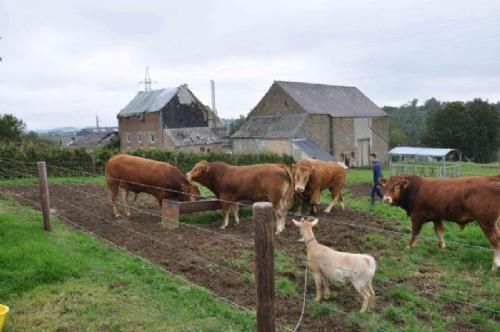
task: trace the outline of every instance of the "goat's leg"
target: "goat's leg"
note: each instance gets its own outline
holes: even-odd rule
[[[329,299],[330,297],[329,280],[325,277],[323,277],[324,294],[323,298],[325,299]]]
[[[375,300],[376,298],[375,293],[372,286],[372,280],[370,280],[368,284],[368,290],[369,290],[371,295],[370,299],[370,303],[368,307],[369,310],[374,308],[375,304]]]
[[[322,278],[323,280],[323,278],[319,272],[314,272],[314,277],[316,290],[316,294],[315,301],[318,302],[321,300]]]

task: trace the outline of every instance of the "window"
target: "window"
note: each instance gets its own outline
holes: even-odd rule
[[[126,140],[129,145],[131,142],[131,137],[129,133],[127,133],[126,136]]]
[[[154,134],[150,134],[150,144],[154,144],[155,143],[155,139]]]
[[[142,144],[142,138],[140,133],[138,133],[137,136],[137,142],[140,144]]]
[[[205,152],[205,147],[200,147],[200,151],[203,152]]]

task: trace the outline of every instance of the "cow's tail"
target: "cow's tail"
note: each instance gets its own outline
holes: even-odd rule
[[[285,179],[288,183],[289,184],[287,189],[284,194],[286,198],[286,205],[287,209],[289,209],[293,206],[294,190],[294,179],[291,171],[288,165],[280,164],[279,165],[284,171],[283,176],[284,174]]]

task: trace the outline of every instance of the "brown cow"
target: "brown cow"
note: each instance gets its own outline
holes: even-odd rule
[[[492,271],[495,271],[500,264],[500,231],[498,223],[500,219],[500,175],[496,176],[480,176],[449,179],[433,179],[414,176],[394,176],[387,179],[381,179],[384,191],[384,202],[396,205],[406,210],[412,221],[412,237],[408,246],[413,247],[423,224],[429,221],[433,221],[435,231],[439,238],[439,248],[445,248],[444,235],[444,227],[443,220],[453,221],[463,228],[468,223],[476,220],[491,244],[494,250]]]
[[[128,203],[128,195],[130,190],[136,194],[143,192],[153,195],[157,200],[161,208],[163,199],[174,199],[186,201],[192,201],[197,199],[200,194],[199,189],[191,184],[181,172],[175,167],[167,163],[123,154],[119,154],[110,158],[106,164],[105,171],[105,175],[109,191],[109,196],[112,204],[115,217],[120,217],[120,213],[116,205],[116,201],[120,186],[124,189],[123,196],[125,212],[126,216],[130,216],[130,209]]]
[[[331,202],[324,212],[329,213],[338,200],[342,209],[345,209],[341,192],[345,184],[346,172],[343,166],[335,162],[328,162],[319,160],[307,159],[297,163],[294,168],[294,177],[296,197],[299,204],[299,213],[302,213],[302,203],[304,198],[309,199],[311,206],[311,214],[317,213],[317,206],[320,202],[321,191],[329,188],[331,195]]]
[[[220,228],[223,229],[228,225],[229,213],[231,210],[235,217],[235,223],[239,224],[238,208],[238,204],[231,203],[246,200],[254,202],[263,201],[272,202],[275,213],[277,222],[277,226],[276,235],[284,229],[286,213],[293,199],[293,180],[290,171],[287,166],[279,164],[262,164],[247,166],[234,166],[221,162],[212,162],[202,161],[197,163],[187,175],[188,179],[199,183],[207,187],[221,200],[221,204],[224,212],[224,221]]]

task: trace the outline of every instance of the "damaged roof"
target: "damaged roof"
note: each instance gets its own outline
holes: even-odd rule
[[[187,87],[186,85],[180,85],[179,87],[167,88],[157,90],[145,91],[141,91],[118,113],[118,117],[126,117],[139,116],[144,113],[160,111],[173,97],[177,95],[180,103],[183,104],[191,104],[197,101],[196,97],[193,94]]]
[[[358,89],[354,87],[296,82],[274,81],[279,86],[302,107],[305,112],[312,114],[328,114],[334,117],[382,117],[388,115]]]
[[[222,144],[222,139],[215,135],[213,131],[208,127],[192,127],[190,128],[186,128],[166,129],[166,133],[172,141],[176,147],[182,147],[196,145]]]
[[[296,115],[274,116],[250,116],[240,129],[232,135],[232,138],[293,138],[301,128],[307,118],[307,114],[300,114]]]

